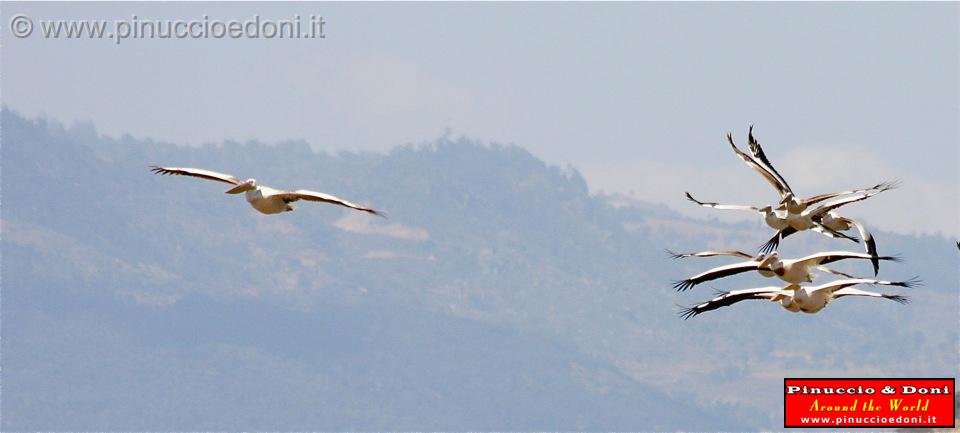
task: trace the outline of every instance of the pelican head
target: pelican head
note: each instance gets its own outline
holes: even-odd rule
[[[782,276],[785,272],[784,268],[783,263],[779,258],[778,252],[774,251],[767,256],[760,264],[759,266],[761,269],[765,268],[770,271],[774,272],[777,275]]]
[[[251,190],[256,189],[256,183],[255,179],[251,178],[225,191],[225,193],[232,194],[238,194],[247,191]]]
[[[781,306],[785,309],[792,312],[797,312],[801,311],[799,304],[796,303],[793,297],[783,297],[780,301]]]
[[[758,256],[758,258],[763,258],[760,261],[759,267],[764,268],[773,268],[776,264],[780,264],[778,252],[774,251],[766,255],[764,258],[763,255]],[[781,266],[782,269],[782,263]]]

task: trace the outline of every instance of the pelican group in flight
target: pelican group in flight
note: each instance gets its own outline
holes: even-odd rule
[[[684,309],[680,315],[686,319],[702,313],[749,299],[765,299],[780,303],[787,311],[815,313],[824,308],[831,300],[846,296],[880,297],[904,303],[908,300],[905,296],[871,292],[850,287],[860,284],[910,287],[919,284],[919,280],[893,281],[859,278],[828,268],[822,265],[846,259],[869,260],[873,266],[874,276],[878,276],[880,260],[899,261],[895,256],[879,256],[873,236],[861,222],[835,213],[839,207],[861,201],[898,186],[898,181],[881,183],[867,188],[821,194],[803,199],[798,197],[782,175],[776,170],[752,132],[752,125],[748,133],[749,153],[742,151],[735,143],[731,133],[726,135],[727,140],[736,155],[776,190],[780,198],[778,204],[761,207],[723,204],[697,200],[688,192],[686,198],[700,206],[721,210],[734,210],[754,212],[763,216],[765,223],[776,231],[773,237],[763,245],[757,255],[727,250],[677,254],[667,251],[673,258],[730,256],[742,258],[746,261],[716,267],[686,279],[675,282],[673,286],[678,291],[688,290],[696,285],[728,276],[753,271],[767,278],[777,277],[789,284],[785,287],[769,287],[722,292],[712,300]],[[776,250],[781,240],[792,234],[806,230],[813,230],[830,237],[848,239],[855,242],[863,241],[866,253],[835,251],[822,252],[796,259],[781,259]],[[802,284],[813,282],[813,270],[831,273],[845,278],[822,285],[805,287]],[[859,232],[859,239],[843,233],[854,228]]]
[[[785,309],[792,312],[816,313],[826,307],[832,300],[847,296],[863,296],[889,299],[901,303],[909,303],[909,297],[897,294],[886,294],[862,290],[851,287],[859,284],[897,286],[908,288],[914,287],[921,284],[920,279],[914,278],[906,281],[889,281],[870,279],[845,279],[818,286],[804,287],[797,284],[792,284],[783,288],[775,287],[769,287],[721,292],[714,298],[709,301],[683,309],[679,314],[685,319],[742,301],[756,299],[763,299],[779,303]]]
[[[242,182],[233,176],[204,169],[171,167],[150,166],[152,172],[162,175],[181,175],[194,177],[226,183],[233,186],[224,193],[231,194],[244,193],[247,201],[253,208],[264,214],[274,214],[291,211],[296,207],[291,203],[301,200],[330,203],[380,216],[384,214],[372,208],[364,207],[328,194],[307,190],[283,191],[264,186],[258,185],[255,179],[248,179]]]

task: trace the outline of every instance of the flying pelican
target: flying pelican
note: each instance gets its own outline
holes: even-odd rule
[[[234,186],[224,193],[233,194],[245,193],[245,198],[252,207],[263,214],[273,214],[290,211],[296,208],[290,203],[301,200],[331,203],[380,216],[384,216],[380,212],[374,209],[361,206],[334,196],[309,190],[282,191],[264,186],[259,186],[253,178],[242,182],[230,175],[202,169],[170,167],[150,166],[152,172],[162,175],[183,175],[223,182]]]
[[[923,284],[917,277],[906,281],[888,281],[869,279],[847,279],[834,281],[824,285],[809,287],[803,287],[797,284],[791,284],[784,288],[769,287],[722,292],[712,300],[684,309],[680,313],[681,317],[688,319],[704,312],[713,310],[745,300],[756,299],[763,299],[780,303],[783,308],[792,312],[802,312],[812,314],[822,310],[831,300],[847,296],[864,296],[885,298],[901,303],[909,303],[909,297],[897,294],[885,294],[861,290],[849,287],[860,284],[898,286],[908,288]]]
[[[879,193],[898,187],[899,181],[883,182],[868,188],[825,194],[820,195],[833,197],[845,195],[849,196],[829,203],[824,204],[808,211],[806,207],[801,211],[795,213],[771,206],[760,207],[741,205],[731,205],[701,201],[693,197],[691,193],[686,191],[685,195],[688,200],[702,207],[724,210],[734,210],[754,212],[764,216],[764,220],[767,225],[777,230],[782,230],[792,225],[797,231],[809,229],[820,225],[808,220],[808,216],[835,209],[843,205],[863,200]],[[834,237],[849,237],[841,235],[835,235]],[[828,228],[824,231],[834,231]],[[847,225],[846,229],[851,228]]]
[[[760,262],[766,258],[768,253],[760,253],[756,256],[752,256],[744,252],[731,250],[711,251],[705,251],[693,253],[676,253],[670,250],[664,250],[671,258],[676,259],[692,257],[705,257],[728,256],[739,257]],[[815,268],[820,271],[837,275],[847,278],[858,278],[847,274],[818,264]],[[777,274],[770,268],[762,268],[757,270],[763,277],[772,277]]]
[[[881,188],[884,184],[879,184],[869,188],[821,194],[804,199],[796,197],[792,189],[786,181],[773,166],[759,143],[752,134],[753,126],[750,125],[748,135],[748,145],[753,156],[741,151],[733,141],[731,132],[727,134],[727,140],[738,157],[757,172],[775,188],[782,199],[776,210],[785,210],[790,214],[799,214],[812,205],[841,196],[860,193]]]
[[[675,282],[673,286],[676,290],[681,291],[687,290],[698,284],[720,278],[750,271],[757,271],[766,276],[776,276],[782,280],[792,284],[799,284],[803,282],[813,282],[813,276],[810,271],[817,266],[846,259],[879,260],[899,261],[897,257],[887,256],[876,257],[867,254],[841,251],[828,251],[819,253],[796,259],[781,260],[777,252],[759,256],[746,261],[718,267],[711,269],[687,279]]]

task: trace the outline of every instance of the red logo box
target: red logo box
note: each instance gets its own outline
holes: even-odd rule
[[[819,378],[807,379],[784,378],[784,427],[800,427],[804,428],[827,427],[955,427],[955,405],[956,391],[954,378],[935,378],[878,379],[874,378],[836,379]]]

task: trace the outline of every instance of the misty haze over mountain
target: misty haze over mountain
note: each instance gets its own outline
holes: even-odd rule
[[[676,294],[669,283],[725,262],[721,259],[671,261],[662,250],[693,251],[714,248],[754,250],[771,232],[760,223],[725,224],[710,217],[692,219],[633,198],[593,195],[575,167],[551,167],[519,146],[477,143],[465,138],[396,147],[388,153],[317,153],[305,141],[268,144],[253,142],[186,147],[129,137],[101,137],[91,125],[69,127],[3,110],[0,157],[2,184],[2,429],[9,430],[748,430],[781,428],[783,377],[954,377],[958,363],[958,256],[954,239],[875,232],[881,254],[902,255],[904,263],[882,263],[880,277],[891,280],[920,275],[926,285],[900,291],[913,298],[908,306],[877,299],[841,299],[817,315],[792,314],[768,302],[743,303],[685,321],[677,318],[678,307],[709,299],[713,291],[778,284],[750,273]],[[241,197],[223,194],[224,184],[150,174],[148,164],[207,168],[278,188],[312,188],[386,211],[388,220],[316,203],[299,203],[297,211],[273,216],[259,215]],[[861,245],[802,232],[786,240],[780,253],[790,258],[823,249],[861,251]],[[869,263],[839,263],[837,269],[870,276]],[[636,192],[669,189],[671,184],[637,185]],[[896,189],[870,200],[898,200]]]

